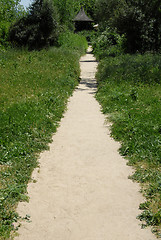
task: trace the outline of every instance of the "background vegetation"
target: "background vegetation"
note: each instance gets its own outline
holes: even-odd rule
[[[20,0],[0,0],[0,47],[1,49],[3,45],[4,46],[6,47],[8,44],[8,37],[9,29],[12,23],[24,15],[25,13],[24,9],[19,5]]]
[[[28,47],[29,50],[37,49],[41,49],[48,46],[57,44],[58,36],[58,16],[55,8],[50,0],[46,1],[47,0],[41,1],[43,0],[37,0],[28,8],[28,13],[13,24],[10,29],[9,36],[9,41],[14,45],[20,47]]]
[[[60,0],[62,1],[54,0],[33,0],[26,12],[20,4],[20,0],[0,0],[0,47],[5,47],[11,43],[15,46],[20,47],[26,47],[30,50],[37,49],[41,49],[45,47],[56,45],[60,34],[65,31],[74,31],[74,24],[73,20],[76,15],[79,11],[81,6],[84,6],[85,11],[90,17],[94,17],[95,4],[95,0]]]
[[[126,38],[125,51],[129,53],[134,53],[138,51],[142,53],[147,51],[151,51],[155,52],[160,50],[161,42],[161,2],[158,0],[146,1],[148,0],[128,0],[130,1],[122,0],[96,0],[96,13],[97,20],[99,24],[101,32],[105,30],[108,26],[114,31],[115,31],[122,36],[123,34]]]
[[[6,44],[8,37],[8,32],[11,25],[12,25],[12,32],[10,40],[12,41],[17,41],[20,36],[21,40],[21,43],[27,39],[27,43],[41,39],[40,47],[46,44],[55,44],[59,33],[65,29],[74,31],[74,26],[73,19],[80,9],[80,6],[83,6],[88,16],[92,18],[99,26],[98,37],[108,38],[108,41],[104,40],[103,46],[108,48],[109,44],[110,35],[113,35],[112,46],[117,45],[118,37],[120,34],[119,38],[124,40],[119,44],[123,44],[123,50],[127,53],[132,53],[139,52],[143,53],[149,51],[156,52],[160,51],[161,41],[161,4],[160,0],[128,0],[130,1],[122,0],[64,0],[60,1],[56,0],[33,0],[33,4],[29,8],[26,13],[19,5],[20,0],[0,0],[1,5],[0,10],[1,11],[0,18],[0,43],[4,45]],[[44,23],[48,27],[44,29]],[[117,53],[121,49],[117,49],[116,52]]]

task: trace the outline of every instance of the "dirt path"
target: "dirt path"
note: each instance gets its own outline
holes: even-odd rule
[[[50,150],[41,154],[40,163],[40,172],[35,170],[33,176],[37,183],[30,183],[28,189],[30,199],[29,203],[19,203],[18,211],[23,217],[27,214],[31,216],[30,223],[24,222],[19,230],[20,236],[15,239],[20,240],[151,240],[156,239],[149,229],[142,230],[136,217],[139,213],[138,206],[143,200],[139,192],[139,186],[127,178],[132,172],[131,168],[126,165],[126,162],[118,153],[119,144],[110,138],[108,127],[104,125],[104,117],[97,102],[94,97],[96,84],[94,78],[97,63],[92,55],[88,53],[80,61],[82,73],[81,74],[82,80],[78,88],[74,93],[68,105],[68,110],[65,115],[57,132],[53,137],[53,142],[50,146]]]

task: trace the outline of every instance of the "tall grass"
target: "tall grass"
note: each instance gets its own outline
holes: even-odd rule
[[[85,53],[86,48],[87,50],[88,44],[86,38],[84,36],[72,33],[71,32],[66,30],[67,31],[62,32],[59,37],[58,44],[64,48],[70,49],[71,51],[75,50],[73,51],[79,51],[80,53],[80,50],[82,54]]]
[[[141,204],[142,213],[138,218],[145,221],[147,225],[155,226],[154,231],[158,230],[158,236],[161,236],[161,210],[161,55],[156,55],[147,54],[143,55],[134,55],[136,56],[125,55],[113,58],[109,57],[100,62],[97,75],[98,85],[97,99],[101,103],[103,111],[113,123],[111,129],[113,137],[121,143],[120,153],[129,160],[129,164],[135,167],[136,171],[131,178],[141,183],[142,185],[142,192],[146,198],[146,202]]]
[[[54,48],[47,50],[43,50],[39,52],[31,52],[16,50],[0,51],[0,239],[8,239],[11,231],[15,228],[12,223],[19,217],[15,210],[16,206],[19,201],[28,200],[25,194],[27,184],[31,177],[32,170],[38,165],[37,157],[42,150],[48,149],[48,144],[51,140],[51,136],[55,132],[61,118],[66,107],[67,100],[73,91],[78,82],[80,72],[79,65],[79,58],[82,53],[82,49],[86,48],[86,42],[83,41],[81,46],[77,47],[77,51],[73,51],[66,47]]]

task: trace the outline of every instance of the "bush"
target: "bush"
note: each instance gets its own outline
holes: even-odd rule
[[[97,35],[97,32],[94,30],[83,30],[79,32],[78,33],[78,34],[85,37],[89,44],[91,44],[93,40],[94,40]]]
[[[94,53],[99,60],[107,56],[116,56],[120,55],[124,53],[124,47],[125,39],[124,35],[120,36],[119,34],[112,30],[108,27],[105,31],[96,33],[98,34],[96,38],[94,40],[93,38],[92,44],[94,51]]]

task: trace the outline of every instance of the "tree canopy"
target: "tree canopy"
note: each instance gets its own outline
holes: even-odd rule
[[[0,0],[0,45],[2,44],[3,46],[6,42],[8,37],[8,34],[10,26],[15,20],[24,15],[24,10],[19,4],[20,0]]]
[[[31,6],[29,7],[28,12],[25,16],[20,19],[12,26],[10,30],[9,39],[10,41],[18,46],[26,46],[30,49],[40,49],[45,46],[52,44],[57,41],[57,29],[58,25],[57,14],[51,0],[35,0]]]
[[[73,20],[77,13],[80,11],[81,7],[84,7],[85,12],[89,15],[88,16],[92,18],[93,20],[95,8],[95,0],[59,0],[53,0],[55,6],[57,7],[60,19],[60,24],[65,25],[71,29],[75,29],[74,28]]]

